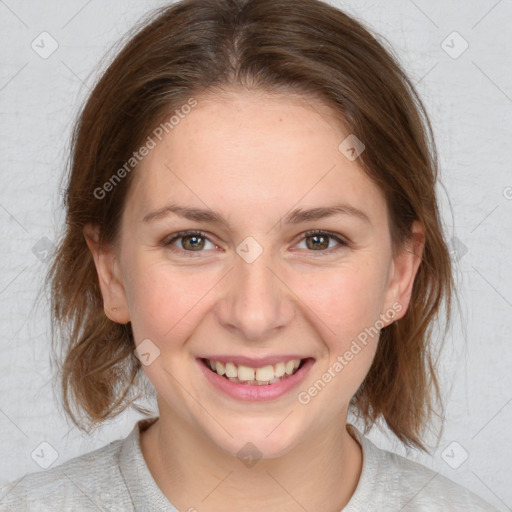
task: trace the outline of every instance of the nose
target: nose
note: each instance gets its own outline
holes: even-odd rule
[[[273,264],[273,259],[270,251],[265,250],[254,261],[248,262],[237,254],[234,258],[234,267],[226,277],[223,294],[217,305],[217,314],[220,324],[225,328],[234,332],[238,337],[251,341],[263,340],[271,337],[284,328],[291,322],[295,314],[293,295],[279,271],[278,265]]]

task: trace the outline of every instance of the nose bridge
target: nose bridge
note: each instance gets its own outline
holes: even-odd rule
[[[234,269],[230,274],[229,285],[226,293],[224,306],[221,310],[220,320],[226,328],[239,330],[239,335],[247,339],[255,340],[267,337],[279,328],[287,324],[293,316],[293,308],[286,292],[286,288],[276,276],[279,272],[274,263],[270,250],[264,250],[255,256],[255,246],[250,247],[250,241],[248,246],[240,245],[234,260]],[[244,251],[248,247],[248,251]]]

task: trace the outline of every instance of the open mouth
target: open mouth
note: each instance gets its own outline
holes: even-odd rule
[[[268,386],[287,379],[299,371],[310,358],[289,360],[276,363],[276,364],[255,368],[243,365],[238,365],[228,362],[224,363],[203,358],[201,358],[202,363],[212,372],[236,384],[242,384],[250,386]]]

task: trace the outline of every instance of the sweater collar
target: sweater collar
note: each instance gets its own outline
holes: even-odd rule
[[[151,474],[143,456],[140,444],[140,434],[158,419],[156,417],[138,421],[132,431],[122,444],[119,463],[121,472],[133,503],[135,511],[146,511],[179,512],[168,500],[157,485]],[[362,469],[358,484],[354,493],[342,512],[359,512],[366,501],[369,489],[380,480],[376,477],[380,470],[386,470],[380,467],[382,461],[378,456],[378,448],[353,425],[347,422],[346,427],[349,433],[362,448]]]

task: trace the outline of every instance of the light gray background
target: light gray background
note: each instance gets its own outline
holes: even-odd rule
[[[452,241],[463,305],[448,339],[441,366],[447,406],[447,418],[443,437],[432,457],[413,451],[407,455],[473,490],[501,510],[512,510],[512,354],[511,345],[512,315],[512,120],[512,0],[481,0],[463,1],[389,0],[385,2],[365,1],[331,2],[357,16],[389,40],[422,95],[434,124],[440,156],[443,186],[439,190],[448,236]],[[73,117],[98,73],[103,55],[136,20],[152,8],[163,5],[164,1],[77,0],[0,0],[0,152],[0,227],[1,231],[0,320],[0,485],[28,472],[43,470],[34,460],[50,461],[53,453],[57,458],[53,465],[127,435],[138,416],[129,412],[89,437],[81,434],[64,419],[52,390],[52,371],[49,364],[49,318],[45,304],[38,308],[33,305],[46,269],[44,250],[55,241],[62,220],[59,191]],[[45,60],[31,48],[32,41],[40,42],[44,30],[58,42],[58,49]],[[389,436],[375,428],[368,436],[381,447],[406,455],[405,450]],[[460,55],[466,40],[469,48]]]

